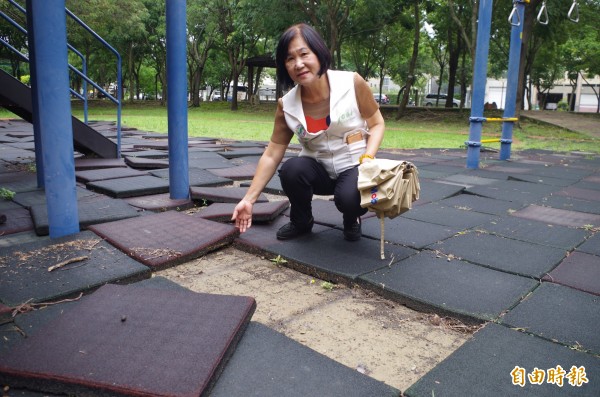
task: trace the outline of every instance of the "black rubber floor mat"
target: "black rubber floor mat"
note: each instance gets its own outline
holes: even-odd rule
[[[600,355],[600,338],[598,338],[598,329],[600,329],[600,309],[598,311],[599,297],[563,286],[551,283],[543,283],[534,292],[502,318],[502,323],[510,327],[522,329],[529,333],[581,350]]]
[[[473,211],[487,214],[498,215],[507,215],[523,207],[523,204],[509,202],[502,200],[497,200],[485,197],[477,196],[469,194],[462,194],[439,201],[438,204],[441,205],[467,211]]]
[[[0,175],[0,187],[1,187],[16,193],[32,191],[38,189],[37,177],[36,174],[27,172],[22,172],[20,173],[10,173],[10,176],[6,175]]]
[[[188,291],[177,291],[126,286],[106,285],[88,299],[71,309],[60,318],[13,348],[7,355],[0,358],[0,378],[6,383],[50,392],[57,391],[79,395],[88,393],[125,396],[140,395],[167,396],[207,396],[246,328],[255,308],[254,298],[193,293]]]
[[[389,242],[406,246],[417,249],[421,249],[429,245],[446,239],[461,231],[460,229],[456,228],[417,221],[400,216],[393,219],[385,219],[384,239]],[[376,239],[380,239],[381,231],[380,220],[375,217],[362,220],[362,230],[363,236],[367,236]]]
[[[407,397],[456,396],[526,396],[530,397],[589,396],[600,396],[600,382],[593,381],[600,378],[600,358],[591,355],[566,348],[561,345],[495,324],[489,323],[452,354],[404,392]],[[530,378],[535,381],[540,381],[533,374],[540,374],[534,370],[543,371],[545,375],[559,367],[565,372],[560,376],[555,376],[549,383],[547,375],[539,384],[531,382]],[[570,384],[569,380],[579,378],[581,366],[585,371],[587,382]],[[562,387],[552,381],[563,380]]]
[[[595,177],[591,176],[593,177],[588,177],[572,185],[571,186],[575,188],[587,189],[591,190],[600,191],[600,177]]]
[[[487,231],[505,237],[527,242],[556,247],[569,251],[584,242],[592,233],[583,229],[578,229],[557,225],[550,225],[546,223],[515,217],[505,217],[480,226],[477,229]]]
[[[136,209],[123,200],[119,199],[114,199],[105,196],[91,200],[81,200],[77,202],[79,225],[81,230],[90,225],[135,217],[140,215]],[[44,236],[49,234],[49,224],[47,206],[44,204],[30,207],[31,216],[35,227],[36,234],[40,236]]]
[[[83,158],[81,159],[75,159],[75,171],[84,170],[99,169],[106,168],[110,168],[127,167],[124,158],[114,159],[86,158]]]
[[[120,198],[141,196],[165,193],[169,192],[169,181],[150,175],[145,176],[131,177],[113,179],[91,182],[86,185],[89,189],[105,194],[112,197]]]
[[[0,258],[3,265],[0,269],[0,301],[9,306],[16,306],[29,301],[36,302],[43,302],[71,296],[81,292],[88,292],[104,284],[112,282],[130,282],[150,277],[150,270],[114,248],[90,231],[85,231],[70,236],[24,244],[0,249]]]
[[[536,175],[522,174],[512,174],[508,176],[508,180],[512,180],[526,182],[537,183],[561,187],[565,187],[570,185],[574,182],[572,180],[564,179],[549,177],[544,177]]]
[[[380,259],[380,241],[363,237],[359,241],[349,242],[344,239],[342,231],[338,230],[330,230],[317,233],[312,233],[287,241],[283,244],[276,244],[265,247],[267,251],[275,255],[279,255],[289,261],[286,265],[313,276],[337,282],[343,282],[354,281],[361,275],[387,266],[415,254],[415,250],[406,247],[388,244],[385,246],[386,259]]]
[[[275,219],[289,207],[289,201],[285,200],[263,203],[257,203],[253,205],[252,220],[253,223],[260,223],[271,222]],[[231,222],[232,215],[236,204],[232,203],[214,203],[204,208],[195,215],[205,219],[209,219],[218,222]]]
[[[129,177],[146,175],[149,173],[142,171],[136,170],[126,167],[119,167],[121,168],[103,169],[99,169],[79,171],[75,173],[76,180],[79,182],[85,183],[89,182],[110,179],[113,179],[125,177]]]
[[[214,169],[210,171],[214,174],[221,177],[230,179],[235,180],[245,180],[252,179],[256,172],[256,164],[247,164],[228,168]]]
[[[126,160],[131,157],[139,158],[154,159],[164,159],[168,158],[168,151],[158,150],[140,150],[142,151],[137,151],[131,152],[126,155]]]
[[[1,236],[18,233],[26,231],[34,230],[34,224],[31,217],[30,213],[27,209],[21,208],[17,208],[13,209],[8,209],[1,211],[6,217],[6,221],[0,225],[0,234]]]
[[[421,205],[427,203],[437,201],[460,194],[464,190],[464,186],[459,186],[420,179],[420,195],[419,200],[414,203],[415,205],[417,204]]]
[[[46,193],[44,189],[38,189],[26,192],[18,193],[13,197],[13,201],[17,203],[23,207],[28,208],[35,205],[46,204]],[[76,185],[76,195],[78,200],[87,197],[93,196],[98,194],[80,187]]]
[[[234,226],[211,221],[173,211],[166,212],[113,222],[90,226],[90,229],[104,238],[112,244],[139,261],[155,269],[164,269],[198,257],[232,242],[239,233]]]
[[[435,312],[443,316],[449,315],[471,322],[491,321],[496,319],[506,310],[510,309],[539,284],[535,280],[492,270],[426,250],[393,265],[361,276],[360,278],[369,288],[420,311]]]
[[[600,225],[600,215],[596,215],[582,212],[535,205],[530,205],[522,209],[513,213],[512,215],[523,218],[548,223],[548,224],[561,225],[571,227],[583,227],[586,225]]]
[[[282,187],[280,179],[278,175],[276,173],[267,184],[263,190],[264,193],[268,193],[273,194],[285,196],[285,193]],[[251,183],[249,182],[242,182],[239,186],[245,187],[249,187]]]
[[[548,281],[567,286],[586,292],[600,296],[600,283],[597,281],[600,280],[600,256],[590,254],[576,251],[572,253],[567,257],[554,269],[544,277],[543,281]]]
[[[164,159],[154,159],[134,157],[127,157],[125,161],[127,165],[137,169],[155,169],[168,168],[169,164],[168,160]]]
[[[214,203],[238,203],[245,195],[248,189],[241,187],[194,187],[190,187],[191,198],[195,200],[203,200]],[[268,202],[267,197],[263,194],[261,194],[256,202]]]
[[[230,161],[215,153],[214,154],[220,157],[216,159],[210,158],[188,158],[188,164],[190,168],[209,169],[213,169],[230,168],[235,165],[230,162]]]
[[[217,176],[209,171],[204,169],[196,168],[190,168],[188,174],[189,186],[215,187],[233,185],[233,180]],[[169,169],[163,169],[159,170],[151,171],[152,175],[165,179],[169,180]]]
[[[558,187],[527,182],[513,181],[515,180],[507,181],[499,181],[494,184],[481,186],[476,186],[466,189],[466,193],[474,194],[480,196],[508,201],[528,204],[533,203],[559,190]]]
[[[414,208],[402,215],[406,218],[417,220],[424,222],[462,229],[472,228],[482,224],[487,223],[498,218],[492,215],[458,209],[451,207],[446,207],[433,203],[419,206]]]
[[[156,212],[161,212],[169,210],[185,210],[193,207],[194,203],[189,199],[171,199],[169,193],[163,194],[146,196],[142,196],[124,199],[125,202],[135,207]]]
[[[251,322],[231,359],[212,392],[210,397],[248,397],[249,391],[256,396],[284,396],[288,397],[329,396],[362,397],[368,396],[387,397],[396,397],[400,395],[400,391],[335,361],[257,322]]]
[[[430,248],[455,257],[474,263],[495,269],[538,279],[555,267],[567,255],[565,250],[501,237],[484,233],[471,232],[458,235],[431,246]]]
[[[312,209],[312,213],[315,223],[333,227],[340,225],[343,225],[343,215],[336,207],[334,201],[331,200],[315,199],[311,203]],[[284,213],[288,216],[290,215],[291,208]]]

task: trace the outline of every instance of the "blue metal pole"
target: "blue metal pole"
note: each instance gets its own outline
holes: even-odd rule
[[[33,0],[28,2],[31,7],[28,11],[33,22],[35,55],[35,67],[37,88],[36,99],[38,103],[39,127],[43,151],[44,175],[50,237],[55,238],[79,232],[79,227],[75,175],[73,138],[70,103],[66,29],[65,0]]]
[[[516,109],[516,100],[518,85],[518,80],[520,61],[524,15],[525,0],[515,0],[515,8],[516,15],[511,14],[511,18],[510,22],[512,26],[510,42],[506,97],[503,118],[514,118]],[[500,154],[500,160],[509,160],[511,153],[511,149],[514,121],[505,121],[502,125],[502,130]]]
[[[474,66],[473,87],[473,93],[471,107],[469,141],[465,142],[468,146],[467,155],[467,168],[478,168],[479,164],[483,116],[486,83],[487,77],[487,64],[489,49],[489,42],[491,26],[492,6],[493,0],[481,0],[479,4],[477,35],[476,50]]]
[[[44,176],[43,153],[40,129],[39,111],[37,91],[37,82],[36,61],[34,41],[34,29],[32,17],[32,13],[30,12],[26,14],[28,30],[27,28],[29,53],[30,75],[30,81],[32,97],[32,118],[34,134],[34,142],[36,165],[36,170],[37,184],[38,188],[44,188]],[[33,0],[27,0],[26,5],[28,10],[32,10],[32,5],[31,4]]]
[[[169,169],[170,197],[174,199],[189,199],[188,148],[187,105],[188,92],[187,87],[186,54],[187,35],[186,30],[186,0],[166,0],[166,32],[167,54],[167,91],[168,125]]]

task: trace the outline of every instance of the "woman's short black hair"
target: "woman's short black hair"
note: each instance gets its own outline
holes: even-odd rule
[[[285,31],[280,38],[276,51],[276,59],[277,77],[284,87],[292,87],[294,82],[287,72],[285,63],[288,55],[289,43],[299,34],[308,45],[312,52],[315,53],[320,63],[320,68],[318,75],[320,76],[327,72],[331,64],[331,54],[324,41],[314,28],[304,23],[300,23],[292,26]]]

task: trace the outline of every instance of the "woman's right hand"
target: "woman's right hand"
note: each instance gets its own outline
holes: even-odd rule
[[[233,215],[231,219],[233,221],[235,221],[235,226],[239,229],[241,233],[244,233],[247,229],[251,227],[252,221],[252,216],[253,204],[243,198],[236,206],[234,209]]]

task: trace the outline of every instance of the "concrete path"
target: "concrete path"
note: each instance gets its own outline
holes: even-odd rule
[[[521,116],[567,129],[575,132],[579,132],[596,138],[600,138],[600,115],[596,114],[577,113],[554,111],[522,111]]]

